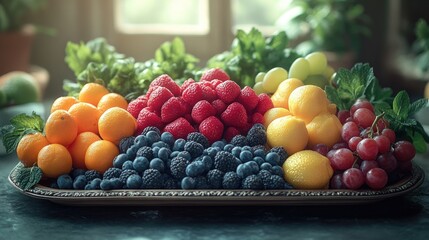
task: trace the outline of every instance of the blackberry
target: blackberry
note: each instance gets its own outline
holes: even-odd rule
[[[161,173],[157,170],[153,169],[148,169],[144,171],[142,179],[142,187],[146,189],[157,189],[162,188],[163,184],[162,180],[163,180]]]
[[[237,174],[236,172],[228,172],[223,176],[222,187],[225,189],[240,189],[242,180]]]
[[[264,185],[262,180],[260,176],[255,175],[251,175],[247,177],[242,181],[242,185],[243,189],[261,190],[264,189]]]
[[[214,170],[210,170],[207,174],[207,180],[210,187],[211,188],[218,189],[222,188],[222,183],[224,175],[225,174],[221,171],[217,169],[212,169]]]
[[[264,185],[265,189],[284,189],[286,184],[283,178],[277,175],[271,175],[269,179],[268,179],[266,184],[264,181]]]
[[[125,185],[128,177],[134,174],[138,174],[137,171],[129,169],[125,170],[123,170],[119,177],[120,180],[123,185]]]
[[[109,180],[113,178],[117,178],[121,175],[122,171],[123,170],[118,168],[112,167],[108,169],[104,172],[103,177],[103,179],[109,179]]]
[[[178,182],[174,179],[168,174],[162,174],[162,178],[163,186],[164,189],[176,189],[180,186],[178,186]]]
[[[152,148],[147,146],[142,146],[144,147],[139,148],[136,154],[136,157],[144,157],[148,159],[149,160],[151,160],[153,157],[153,153]]]
[[[265,128],[262,124],[255,124],[248,132],[246,138],[249,146],[265,145],[267,142],[267,140]]]
[[[273,152],[277,153],[280,157],[280,164],[279,164],[280,166],[283,165],[284,161],[287,159],[288,155],[286,151],[283,147],[274,147],[268,152]]]
[[[241,135],[237,135],[233,137],[230,143],[231,144],[235,146],[243,147],[249,144],[248,143],[248,142],[245,136]]]
[[[185,177],[186,175],[186,168],[189,163],[190,162],[186,159],[182,157],[176,157],[171,160],[170,167],[171,175],[176,179],[181,179]]]
[[[65,174],[60,176],[59,176],[56,181],[59,189],[72,189],[73,187],[73,182],[72,178],[69,174]]]
[[[142,184],[142,177],[141,177],[137,174],[133,174],[128,177],[126,181],[126,185],[128,189],[137,189],[141,188]]]
[[[127,149],[133,145],[134,143],[135,137],[133,136],[129,136],[131,137],[126,137],[121,139],[119,143],[119,147],[120,153],[126,153]]]
[[[237,162],[235,157],[230,153],[225,151],[221,151],[217,153],[214,160],[214,167],[219,170],[224,172],[235,171],[237,166]]]
[[[187,141],[193,141],[202,145],[204,149],[210,147],[210,144],[207,138],[202,134],[198,132],[193,132],[187,135]]]
[[[94,170],[89,170],[85,172],[85,175],[87,182],[91,182],[92,180],[96,178],[100,178],[102,177],[100,173],[98,171]]]
[[[199,176],[193,179],[195,179],[195,188],[198,189],[208,189],[210,188],[206,177],[204,176]]]
[[[161,135],[161,134],[160,130],[156,127],[152,126],[150,126],[146,127],[142,132],[141,135],[146,135],[149,131],[153,131],[157,133],[159,134],[157,135]]]
[[[271,189],[269,188],[268,187],[270,183],[270,179],[272,175],[270,171],[266,170],[261,170],[258,174],[258,175],[262,180],[265,189]]]
[[[187,141],[184,147],[184,148],[185,151],[189,152],[192,158],[193,159],[198,157],[202,155],[204,150],[204,146],[196,142],[192,141]]]

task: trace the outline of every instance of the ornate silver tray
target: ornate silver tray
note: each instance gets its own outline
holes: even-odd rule
[[[23,194],[33,198],[48,200],[59,204],[70,205],[91,206],[112,205],[135,206],[176,206],[181,205],[196,206],[207,205],[205,206],[224,205],[305,205],[362,204],[385,200],[386,199],[403,195],[417,188],[423,183],[425,175],[423,170],[418,166],[414,164],[413,170],[410,176],[399,181],[380,190],[329,190],[263,190],[259,191],[249,190],[162,190],[128,189],[107,191],[99,190],[66,190],[50,188],[42,185],[37,185],[33,188],[25,191],[16,184],[16,179],[17,167],[14,168],[9,175],[9,180],[12,185]]]

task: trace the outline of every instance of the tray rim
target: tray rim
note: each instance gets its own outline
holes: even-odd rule
[[[12,186],[20,192],[25,195],[33,198],[47,200],[59,204],[65,205],[88,206],[102,206],[109,205],[132,206],[213,206],[219,205],[223,206],[246,205],[340,205],[363,204],[376,202],[403,195],[418,188],[424,182],[425,174],[421,167],[414,163],[411,175],[381,190],[372,190],[368,189],[356,190],[349,190],[343,189],[335,190],[331,189],[321,190],[300,190],[296,189],[280,190],[230,190],[218,189],[196,190],[142,189],[119,189],[106,191],[102,190],[67,190],[50,188],[39,184],[28,190],[24,190],[17,185],[16,180],[16,174],[19,163],[14,167],[9,174],[8,179]]]

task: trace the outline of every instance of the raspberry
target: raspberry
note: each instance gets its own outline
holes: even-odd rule
[[[195,132],[195,130],[192,126],[185,118],[181,117],[165,126],[164,131],[169,132],[172,134],[175,139],[177,139],[181,138],[186,139],[187,135],[192,132]]]
[[[161,118],[162,122],[167,123],[171,122],[184,115],[185,113],[184,105],[182,103],[177,97],[173,97],[168,100],[168,101],[164,103],[161,109]]]
[[[240,95],[241,89],[239,85],[233,81],[229,80],[226,81],[220,84],[216,87],[216,93],[220,100],[221,99],[226,104],[234,102],[235,99]]]
[[[163,127],[161,120],[162,119],[155,114],[156,113],[151,112],[148,108],[144,108],[139,114],[137,120],[137,128],[136,133],[139,134],[143,131],[146,127],[151,126],[157,127],[158,129],[162,129]]]
[[[173,94],[167,88],[163,87],[159,87],[153,91],[150,95],[147,103],[150,108],[156,111],[160,111],[164,103],[172,97],[173,97]]]
[[[251,117],[251,123],[254,124],[263,124],[264,122],[264,117],[261,113],[257,112],[255,112]]]
[[[187,79],[180,87],[182,95],[183,93],[183,91],[189,86],[194,83],[195,83],[195,80],[191,78]]]
[[[202,84],[200,85],[203,93],[204,99],[210,102],[211,102],[217,99],[218,98],[216,92],[212,87],[211,84],[205,85],[207,84]]]
[[[203,93],[203,92],[200,85],[196,83],[194,83],[190,85],[183,91],[182,96],[182,98],[184,101],[192,106],[196,104],[196,103],[204,98]]]
[[[228,127],[225,132],[224,135],[224,139],[228,142],[230,142],[234,136],[241,134],[239,133],[241,132],[237,129],[233,127]]]
[[[205,119],[216,114],[216,110],[213,107],[209,102],[205,100],[200,100],[202,101],[197,102],[194,106],[191,113],[192,119],[198,124],[202,122]]]
[[[259,102],[257,106],[256,111],[263,115],[265,112],[274,107],[274,106],[270,98],[267,94],[263,93],[258,96],[259,100]]]
[[[222,100],[218,99],[216,100],[215,100],[211,103],[214,108],[215,109],[216,109],[218,115],[220,115],[224,110],[225,112],[225,110],[227,106]]]
[[[245,126],[247,122],[247,114],[245,108],[240,103],[236,102],[234,102],[229,105],[221,115],[221,118],[223,122],[226,126],[231,126],[240,128],[241,127],[245,127]]]
[[[224,126],[222,122],[217,118],[213,116],[210,116],[201,122],[199,126],[199,132],[202,134],[212,143],[216,141],[221,139],[223,134],[224,128]]]
[[[138,116],[140,112],[143,108],[147,107],[147,99],[142,97],[140,97],[132,101],[128,104],[127,110],[133,117],[137,119]]]
[[[257,95],[252,88],[251,88],[247,86],[246,87],[242,89],[238,98],[238,102],[242,104],[248,112],[249,112],[256,108],[257,104],[258,106],[259,99]]]
[[[204,80],[208,80],[209,81],[217,79],[223,81],[230,80],[230,78],[228,74],[223,70],[219,68],[213,68],[208,70],[201,76],[200,81]]]
[[[149,88],[153,88],[156,86],[164,87],[168,89],[174,96],[180,96],[181,92],[181,90],[179,86],[176,83],[169,75],[165,74],[163,74],[154,79],[151,83],[149,87]]]
[[[217,89],[215,88],[224,81],[216,79],[211,81],[210,82],[210,83],[213,88],[213,89]]]

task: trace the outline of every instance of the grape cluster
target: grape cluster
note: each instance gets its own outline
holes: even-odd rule
[[[173,135],[167,132],[161,133],[157,128],[149,127],[138,136],[125,138],[120,141],[120,148],[121,152],[113,161],[113,166],[101,175],[95,171],[75,170],[70,174],[63,175],[59,177],[53,187],[65,189],[100,189],[104,190],[117,189],[252,189],[256,190],[269,189],[281,189],[292,188],[284,181],[282,165],[287,156],[286,151],[280,147],[269,150],[265,150],[266,138],[265,128],[260,124],[256,124],[249,131],[247,136],[236,135],[229,143],[223,140],[210,144],[206,137],[200,133],[195,132],[188,135],[186,139],[174,139]]]
[[[384,188],[388,183],[396,181],[403,176],[410,173],[412,168],[411,160],[415,157],[415,147],[409,141],[397,140],[395,132],[388,127],[388,123],[383,117],[383,113],[376,117],[373,106],[369,101],[362,99],[358,99],[349,110],[342,110],[338,112],[338,117],[343,125],[341,133],[342,141],[334,145],[331,150],[322,145],[317,145],[314,150],[325,155],[329,158],[331,165],[336,172],[332,178],[330,183],[330,187],[336,189],[344,188],[351,189],[359,189],[365,186],[375,190]]]

